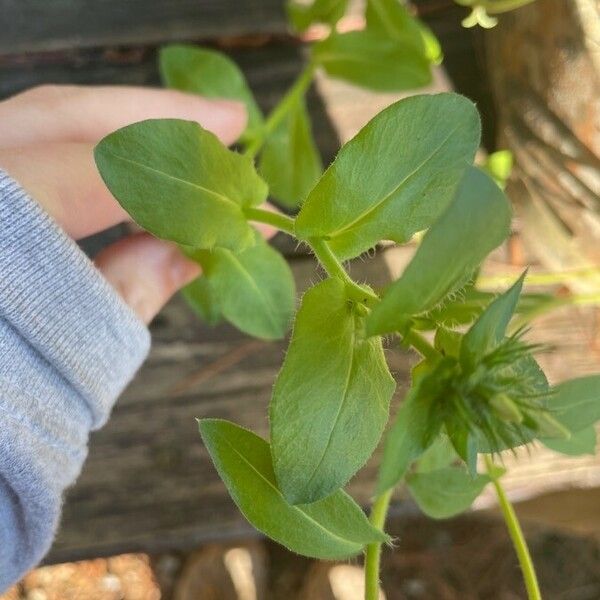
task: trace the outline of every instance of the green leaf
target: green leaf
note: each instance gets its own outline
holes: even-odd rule
[[[387,92],[419,88],[428,85],[431,81],[430,62],[423,50],[416,48],[410,43],[403,42],[383,36],[377,32],[362,30],[332,35],[313,46],[313,57],[317,64],[321,65],[331,77],[339,78],[358,86],[373,90]]]
[[[373,310],[368,322],[368,331],[373,334],[390,332],[403,329],[409,317],[431,310],[451,293],[461,287],[487,255],[505,239],[509,232],[511,213],[509,204],[503,193],[491,179],[478,169],[470,167],[465,175],[453,202],[440,218],[433,225],[424,237],[415,255],[399,279],[387,289],[381,301]]]
[[[258,205],[266,200],[267,186],[257,173],[251,160],[227,149],[213,134],[201,128],[197,123],[179,120],[163,119],[144,121],[127,126],[105,137],[95,148],[95,160],[103,180],[119,202],[138,224],[158,237],[174,241],[187,246],[210,248],[216,245],[238,250],[253,244],[254,235],[244,216],[243,208]]]
[[[224,317],[242,331],[259,338],[272,340],[282,338],[288,329],[295,307],[295,283],[290,269],[285,259],[275,250],[257,233],[254,245],[237,254],[221,247],[211,251],[197,251],[189,254],[202,265],[204,276],[209,281],[212,297],[218,298],[220,311]]]
[[[395,420],[385,437],[383,453],[378,476],[377,489],[378,495],[394,487],[405,475],[411,464],[425,452],[437,435],[438,431],[431,431],[430,418],[430,398],[422,392],[423,382],[428,380],[428,376],[426,375],[411,387],[396,416]]]
[[[500,150],[489,155],[486,160],[482,168],[486,172],[491,176],[502,189],[505,188],[513,167],[513,154],[508,150]]]
[[[459,332],[441,326],[437,329],[434,341],[434,347],[443,355],[458,358],[463,335]]]
[[[269,537],[293,551],[306,556],[323,559],[343,559],[358,554],[366,543],[390,541],[385,534],[372,526],[358,505],[346,494],[340,490],[325,499],[307,506],[293,506],[287,503],[276,485],[268,443],[253,433],[230,422],[218,419],[204,419],[199,422],[200,433],[220,476],[237,506],[251,524]]]
[[[454,299],[449,298],[423,316],[419,318],[419,327],[423,329],[434,329],[439,325],[452,328],[473,323],[476,319],[494,299],[498,294],[477,289],[472,285],[469,285],[457,292]],[[549,305],[558,305],[562,300],[550,294],[536,293],[521,293],[515,313],[522,315],[522,321],[528,321],[532,319],[539,313],[543,313]]]
[[[447,422],[446,428],[453,446],[457,454],[463,461],[470,476],[475,476],[477,471],[478,445],[477,437],[463,427],[459,428],[451,428]]]
[[[550,438],[540,438],[541,443],[550,449],[563,454],[571,456],[590,455],[595,455],[597,438],[594,426],[589,426],[571,434],[570,439]]]
[[[465,335],[461,344],[460,361],[465,368],[473,368],[485,356],[495,349],[505,338],[508,325],[516,309],[526,273],[524,272],[514,284],[505,292],[492,301]]]
[[[554,418],[572,432],[577,432],[595,424],[600,418],[600,375],[591,375],[563,382],[552,389],[552,393],[546,401],[546,405]]]
[[[263,116],[255,101],[254,97],[241,70],[232,60],[222,53],[216,51],[189,45],[175,44],[161,48],[159,56],[159,67],[162,80],[167,87],[187,92],[196,93],[209,98],[220,98],[241,101],[246,107],[248,114],[247,134],[251,134],[262,127],[263,121]]]
[[[288,18],[293,28],[299,32],[304,32],[311,25],[315,23],[323,23],[334,27],[343,16],[347,8],[348,0],[313,0],[311,4],[307,5],[304,3],[293,0],[289,0],[287,6]]]
[[[413,473],[407,479],[408,487],[414,499],[424,513],[429,516],[436,519],[445,519],[458,514],[468,509],[491,479],[486,475],[477,475],[473,478],[465,468],[453,467],[448,467],[424,473]]]
[[[405,242],[416,232],[428,228],[450,203],[468,162],[472,162],[480,140],[479,117],[473,104],[464,97],[454,94],[415,96],[399,101],[378,114],[350,141],[342,147],[335,160],[309,194],[296,220],[296,233],[302,239],[327,238],[333,250],[342,260],[357,256],[383,239]]]
[[[414,46],[418,51],[423,52],[429,61],[434,64],[440,63],[443,57],[440,44],[430,29],[417,19],[413,17],[404,5],[398,0],[367,0],[366,15],[367,26],[369,30],[382,34],[401,43]]]
[[[330,278],[310,289],[304,296],[297,316],[289,349],[281,371],[276,381],[270,409],[271,439],[275,473],[284,496],[293,504],[313,502],[342,487],[367,460],[377,445],[388,417],[389,402],[396,385],[389,372],[379,338],[364,339],[364,319],[346,295],[344,282],[336,278]]]
[[[446,434],[440,434],[433,443],[418,460],[416,466],[416,472],[421,473],[425,473],[438,470],[447,467],[459,459],[450,440]]]
[[[261,155],[259,165],[259,171],[269,185],[271,195],[287,208],[294,208],[302,204],[304,200],[322,173],[323,169],[321,159],[312,134],[311,126],[304,99],[300,98],[293,106],[288,115],[268,138]]]
[[[182,289],[182,295],[187,302],[196,313],[203,320],[209,325],[213,326],[219,323],[222,319],[222,312],[218,297],[215,294],[207,277],[203,275],[199,277]]]

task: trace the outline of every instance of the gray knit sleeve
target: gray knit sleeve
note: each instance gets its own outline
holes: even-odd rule
[[[0,593],[39,561],[49,549],[58,522],[63,491],[76,480],[86,455],[88,434],[106,422],[114,402],[146,357],[150,342],[148,331],[78,248],[37,204],[10,178],[0,171]]]

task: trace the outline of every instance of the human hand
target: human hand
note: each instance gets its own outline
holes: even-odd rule
[[[107,134],[130,123],[152,118],[178,118],[196,121],[215,134],[226,144],[232,144],[244,129],[247,117],[243,105],[233,101],[211,100],[174,91],[127,87],[39,86],[0,103],[0,167],[20,183],[72,238],[79,239],[130,219],[106,188],[95,167],[93,156],[94,145]],[[120,240],[102,251],[95,259],[96,266],[143,321],[148,323],[176,291],[199,275],[199,267],[181,254],[175,245],[155,238],[145,233],[137,233]]]

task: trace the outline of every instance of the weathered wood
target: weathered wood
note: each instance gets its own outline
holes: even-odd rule
[[[235,36],[262,33],[280,33],[286,30],[283,3],[279,0],[25,0],[0,0],[0,55],[36,51],[50,51],[84,47],[96,47],[106,45],[126,45],[223,36]]]

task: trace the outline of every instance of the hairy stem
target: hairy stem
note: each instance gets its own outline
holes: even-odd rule
[[[418,352],[426,359],[435,360],[440,358],[440,353],[420,334],[413,330],[410,330],[403,338],[404,344],[412,346]]]
[[[293,236],[295,235],[294,223],[294,219],[285,215],[267,210],[258,208],[245,208],[244,213],[247,218],[252,221],[268,224],[273,226]]]
[[[286,94],[271,112],[264,125],[259,136],[249,144],[245,150],[244,154],[252,158],[258,154],[268,137],[283,121],[287,115],[297,102],[304,96],[312,81],[316,67],[315,63],[309,62],[302,71]]]
[[[365,556],[365,600],[379,600],[379,579],[380,569],[381,543],[374,543],[367,545]],[[377,497],[373,505],[370,518],[371,523],[377,528],[383,530],[392,494],[392,488]]]
[[[496,473],[492,459],[488,455],[485,458],[486,467],[495,488],[499,501],[501,510],[517,555],[524,579],[529,600],[541,600],[541,595],[536,573],[526,541],[521,527],[513,507],[507,497]]]
[[[348,274],[325,240],[316,238],[308,240],[308,243],[312,249],[316,257],[327,273],[332,277],[338,277],[346,284],[349,294],[354,300],[365,304],[379,302],[379,297],[370,290],[356,283]]]

